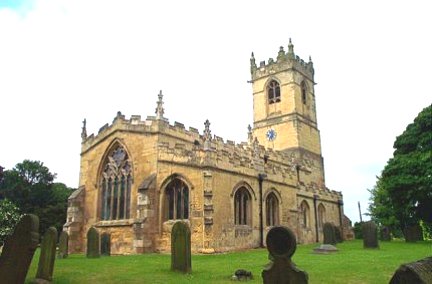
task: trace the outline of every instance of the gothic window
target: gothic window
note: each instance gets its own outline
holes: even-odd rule
[[[303,201],[300,206],[300,220],[303,227],[308,227],[310,226],[309,222],[310,222],[309,214],[310,210],[309,211],[309,206],[306,201]]]
[[[175,177],[166,187],[165,192],[165,220],[188,219],[189,217],[189,190],[187,185],[181,180]]]
[[[234,204],[235,220],[235,224],[238,225],[251,225],[251,197],[248,191],[245,187],[240,187],[236,192],[234,196]]]
[[[323,225],[325,221],[325,207],[321,203],[318,207],[318,226],[321,230],[323,227]]]
[[[126,219],[130,218],[130,202],[131,194],[132,174],[130,162],[127,154],[123,147],[117,146],[108,156],[104,162],[101,184],[101,213],[100,215],[102,220],[111,220]]]
[[[306,83],[303,81],[301,84],[301,90],[302,100],[303,104],[306,104],[307,102],[307,92]]]
[[[271,104],[276,103],[281,101],[280,91],[280,87],[279,83],[274,80],[271,80],[267,87],[268,99],[269,104]]]
[[[269,226],[274,226],[279,224],[279,211],[278,200],[275,194],[274,193],[270,193],[267,197],[265,202],[266,206],[266,225]]]

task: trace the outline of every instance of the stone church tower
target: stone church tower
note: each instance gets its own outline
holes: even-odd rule
[[[100,247],[108,248],[114,254],[122,254],[169,251],[172,226],[181,219],[191,227],[191,247],[194,252],[210,253],[252,248],[264,246],[266,233],[274,226],[281,225],[291,228],[300,243],[317,242],[323,238],[322,228],[325,222],[330,222],[343,229],[343,209],[342,194],[325,187],[323,160],[315,108],[314,69],[311,60],[305,62],[294,54],[294,49],[290,40],[287,52],[281,47],[275,60],[270,59],[257,65],[253,54],[251,60],[251,77],[254,110],[253,125],[248,127],[248,141],[239,143],[223,139],[211,133],[210,122],[206,120],[202,131],[178,122],[171,124],[165,116],[162,91],[158,96],[155,115],[142,119],[140,115],[132,115],[129,119],[119,111],[111,123],[102,126],[97,134],[87,135],[86,120],[83,121],[79,188],[69,197],[67,219],[63,229],[69,233],[69,252],[85,252],[88,229],[94,228],[110,242]]]
[[[311,58],[306,62],[295,55],[293,45],[290,38],[287,53],[281,46],[276,61],[270,58],[267,64],[263,61],[257,67],[253,53],[250,61],[253,91],[254,121],[253,134],[258,140],[260,144],[270,149],[293,154],[299,159],[306,155],[313,159],[317,166],[316,179],[320,185],[324,185],[323,159],[321,153],[320,135],[318,130],[315,104],[314,81],[314,70]]]

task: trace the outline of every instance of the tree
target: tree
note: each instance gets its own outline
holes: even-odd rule
[[[0,200],[0,247],[4,242],[8,236],[12,234],[15,227],[18,223],[21,218],[21,215],[18,208],[15,204],[10,201],[6,199],[2,199],[4,200]]]
[[[12,170],[7,170],[3,172],[3,178],[0,182],[0,199],[7,198],[12,201],[20,208],[21,212],[26,214],[31,213],[39,216],[41,234],[43,234],[48,227],[54,225],[60,231],[66,219],[67,199],[73,190],[60,183],[52,183],[56,175],[50,172],[48,168],[41,162],[37,161],[24,160],[22,163],[18,163]]]
[[[409,124],[404,132],[396,138],[394,145],[395,150],[393,156],[387,163],[381,174],[374,189],[370,190],[372,203],[369,207],[372,217],[387,225],[399,225],[403,232],[407,227],[419,224],[420,220],[427,224],[432,224],[432,104],[421,111],[415,119],[413,123]]]

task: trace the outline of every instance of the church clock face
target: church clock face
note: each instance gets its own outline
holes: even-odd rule
[[[267,139],[270,141],[274,141],[276,138],[277,134],[275,130],[273,129],[269,129],[266,134]]]

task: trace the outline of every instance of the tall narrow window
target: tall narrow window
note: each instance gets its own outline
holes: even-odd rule
[[[268,84],[267,88],[268,98],[269,105],[270,104],[276,103],[281,101],[280,91],[280,87],[279,83],[274,80],[273,80]]]
[[[165,193],[165,220],[188,219],[189,217],[189,190],[186,184],[182,180],[175,178],[166,186]]]
[[[279,211],[278,200],[275,194],[271,193],[267,196],[266,201],[266,225],[269,226],[274,226],[279,224]]]
[[[303,226],[305,227],[309,227],[309,207],[306,201],[303,201],[300,206],[300,220]]]
[[[302,100],[303,104],[306,104],[307,102],[307,92],[306,83],[303,81],[302,80],[301,86],[301,90]]]
[[[236,192],[234,198],[235,225],[250,225],[251,223],[251,197],[248,191],[245,187],[240,187]]]
[[[127,153],[121,146],[117,146],[107,157],[104,162],[101,184],[101,210],[100,215],[102,220],[111,220],[126,219],[130,218],[130,195],[132,179],[131,168]]]
[[[318,207],[318,226],[321,230],[323,227],[323,225],[325,221],[325,207],[321,203]]]

